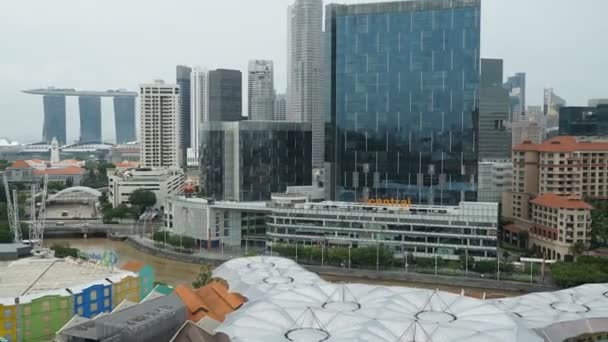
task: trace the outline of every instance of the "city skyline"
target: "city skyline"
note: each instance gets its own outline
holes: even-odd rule
[[[287,8],[293,0],[276,1],[277,6],[263,7],[237,0],[214,3],[183,1],[178,4],[147,3],[143,8],[135,1],[127,6],[121,5],[121,13],[117,15],[112,8],[120,3],[111,1],[91,12],[88,5],[68,0],[47,4],[31,1],[0,5],[0,30],[16,34],[1,37],[0,41],[6,48],[6,53],[0,56],[0,90],[4,95],[0,100],[3,118],[15,115],[26,120],[6,120],[0,128],[0,136],[24,142],[36,142],[42,129],[42,103],[23,94],[19,90],[49,86],[97,89],[136,88],[139,83],[158,78],[173,80],[176,65],[205,65],[211,68],[234,68],[246,72],[248,59],[269,59],[275,63],[275,85],[278,93],[284,93],[286,86],[287,54]],[[520,72],[527,73],[527,104],[542,105],[542,87],[550,86],[571,105],[585,105],[589,97],[605,98],[600,81],[608,77],[608,71],[601,68],[602,54],[593,33],[607,28],[608,24],[601,20],[602,9],[608,9],[608,3],[599,0],[571,1],[536,0],[533,4],[523,0],[506,2],[487,0],[482,3],[481,58],[502,58],[505,62],[505,77]],[[178,37],[176,44],[181,54],[162,52],[152,55],[144,43],[133,44],[132,35],[117,35],[128,30],[137,33],[145,28],[163,36],[190,36],[184,32],[200,32],[201,44],[192,44],[185,38]],[[181,20],[173,29],[148,27],[131,18],[145,7],[149,18],[160,18],[178,10],[181,5],[191,8],[184,16],[204,16],[203,20]],[[241,24],[227,29],[220,35],[206,35],[226,19],[223,13],[238,5],[247,16],[237,16]],[[67,101],[67,141],[78,140],[78,103],[72,99]],[[102,130],[104,140],[110,140],[115,135],[112,121],[107,113],[112,112],[112,103],[102,99]],[[589,27],[579,27],[575,32],[564,27],[563,21],[577,21],[594,22]],[[549,7],[554,19],[537,26],[537,18],[544,16]],[[32,13],[45,13],[49,15],[26,21],[19,19]],[[80,27],[79,34],[64,35],[75,26]],[[244,93],[243,108],[247,107],[247,99]],[[350,4],[358,1],[338,1]],[[524,5],[527,13],[521,14]],[[43,26],[46,34],[40,35]],[[519,26],[513,25],[515,17]]]

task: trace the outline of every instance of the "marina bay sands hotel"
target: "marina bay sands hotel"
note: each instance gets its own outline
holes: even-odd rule
[[[102,143],[102,130],[101,97],[113,97],[114,119],[117,144],[131,142],[136,140],[135,100],[137,96],[136,92],[119,90],[99,91],[79,91],[72,89],[47,88],[43,89],[23,90],[26,94],[43,95],[44,118],[43,131],[43,142],[50,142],[54,137],[62,144],[67,144],[66,137],[66,96],[77,96],[79,104],[80,132],[79,143]]]

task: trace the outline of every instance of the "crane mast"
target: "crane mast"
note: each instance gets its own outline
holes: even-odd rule
[[[19,217],[18,204],[18,200],[17,191],[13,190],[11,199],[11,192],[6,174],[3,178],[4,185],[7,205],[7,210],[9,226],[12,233],[14,237],[14,242],[21,242],[21,235]]]

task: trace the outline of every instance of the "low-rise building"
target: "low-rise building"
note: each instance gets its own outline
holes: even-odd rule
[[[253,246],[256,241],[264,241],[268,249],[272,244],[295,243],[309,245],[323,243],[334,245],[358,247],[375,246],[380,243],[388,246],[396,253],[412,253],[417,256],[432,256],[437,254],[444,258],[458,259],[459,253],[467,253],[471,256],[483,259],[496,257],[498,218],[498,203],[463,202],[458,206],[422,206],[396,202],[365,204],[341,202],[309,202],[307,195],[295,194],[273,194],[271,202],[247,202],[209,201],[202,199],[180,197],[169,199],[167,209],[167,227],[175,233],[192,237],[211,247],[218,246],[241,246],[242,242]]]
[[[129,204],[129,198],[132,193],[139,189],[149,190],[155,194],[157,201],[155,207],[160,208],[164,207],[167,197],[171,195],[176,195],[182,192],[185,177],[183,171],[177,168],[140,168],[123,171],[120,171],[116,169],[108,170],[109,188],[109,200],[115,208],[121,204]]]
[[[97,318],[62,330],[60,334],[62,339],[72,342],[86,342],[90,341],[103,342],[162,341],[167,341],[171,339],[186,320],[186,309],[182,301],[174,293],[167,296],[162,296]]]
[[[85,163],[72,160],[66,160],[56,163],[34,159],[32,160],[17,160],[11,166],[6,169],[4,174],[7,178],[9,182],[30,182],[36,180],[41,180],[47,175],[49,182],[58,182],[70,186],[75,186],[80,185],[82,179],[86,171],[83,167]]]

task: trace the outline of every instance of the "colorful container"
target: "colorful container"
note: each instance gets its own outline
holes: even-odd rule
[[[73,315],[73,299],[71,294],[65,290],[57,290],[36,294],[23,296],[19,298],[18,317],[19,334],[18,338],[25,342],[53,341],[55,333],[70,320]]]
[[[76,315],[88,318],[92,318],[101,313],[107,312],[111,312],[113,307],[112,283],[106,280],[96,282],[87,284],[80,286],[68,288],[67,291],[73,294],[73,314]]]
[[[140,291],[139,300],[143,300],[154,288],[154,271],[152,266],[145,264],[141,262],[131,261],[122,266],[122,269],[138,274],[139,278],[140,284],[139,283]]]
[[[4,338],[6,341],[13,342],[17,341],[17,305],[15,305],[14,299],[0,299],[0,338]]]

